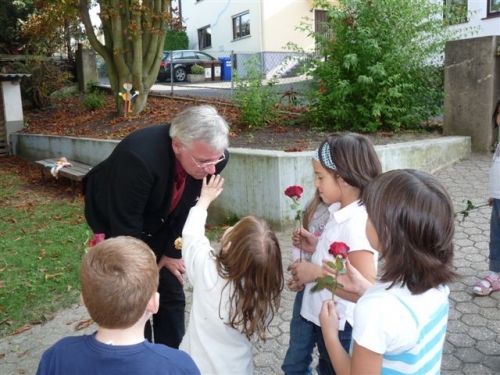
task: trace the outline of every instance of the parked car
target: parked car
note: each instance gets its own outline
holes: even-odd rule
[[[171,63],[173,63],[174,68],[173,72],[174,80],[178,82],[186,81],[187,75],[191,73],[191,67],[195,64],[203,66],[204,63],[218,60],[216,58],[206,53],[195,50],[175,50],[177,51],[172,51],[173,55],[171,60],[170,51],[165,51],[161,64],[157,79],[162,82],[167,81],[171,76]]]

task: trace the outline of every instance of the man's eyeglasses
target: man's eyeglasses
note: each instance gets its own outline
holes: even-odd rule
[[[187,149],[186,150],[186,151],[198,168],[205,168],[214,165],[215,165],[226,159],[224,152],[219,159],[215,161],[201,162],[200,162],[193,157]]]

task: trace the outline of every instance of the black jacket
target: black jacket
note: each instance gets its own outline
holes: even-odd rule
[[[135,131],[126,137],[118,144],[109,157],[94,167],[83,180],[83,189],[85,197],[85,217],[94,233],[104,233],[107,238],[122,235],[127,235],[142,239],[151,247],[158,257],[164,255],[174,258],[180,258],[182,253],[174,248],[174,240],[180,236],[190,208],[194,206],[201,190],[202,181],[195,179],[188,175],[182,197],[173,212],[169,214],[175,174],[175,157],[172,147],[172,140],[169,135],[170,125],[156,125]],[[226,159],[216,165],[216,174],[220,173],[227,163],[229,155],[226,149]]]

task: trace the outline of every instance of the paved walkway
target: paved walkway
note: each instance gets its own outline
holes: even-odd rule
[[[442,368],[442,374],[500,374],[500,292],[488,297],[474,297],[471,292],[472,286],[488,269],[488,242],[490,209],[485,207],[474,211],[463,221],[457,220],[455,240],[456,247],[455,265],[462,278],[451,286],[451,307]],[[33,374],[36,370],[39,359],[43,351],[63,336],[90,333],[95,329],[95,325],[75,332],[76,324],[89,318],[82,306],[75,306],[61,312],[51,321],[42,326],[36,326],[30,330],[19,335],[0,338],[0,374]],[[484,204],[488,194],[488,172],[490,160],[490,155],[472,155],[471,157],[435,173],[446,185],[454,201],[456,211],[465,208],[464,200],[470,200],[476,205]],[[256,374],[281,374],[280,367],[288,345],[290,320],[294,294],[287,290],[283,292],[282,305],[270,328],[270,337],[266,343],[256,344],[255,363]],[[290,248],[289,233],[278,233],[286,258],[286,266],[290,261]]]

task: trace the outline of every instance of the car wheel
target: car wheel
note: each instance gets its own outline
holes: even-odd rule
[[[174,70],[174,76],[176,81],[181,82],[185,81],[187,77],[187,73],[185,68],[181,67],[179,67]]]

